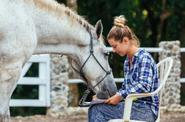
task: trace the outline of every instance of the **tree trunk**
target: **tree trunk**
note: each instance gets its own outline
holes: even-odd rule
[[[160,16],[160,20],[158,30],[157,41],[157,45],[161,40],[161,36],[165,27],[164,28],[164,23],[167,18],[171,15],[170,11],[168,10],[166,6],[168,6],[166,4],[166,0],[163,0],[162,3],[162,12]]]
[[[75,11],[77,11],[77,0],[67,0],[67,2],[66,2],[68,7]]]

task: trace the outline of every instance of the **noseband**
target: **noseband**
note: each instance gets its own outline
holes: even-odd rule
[[[94,91],[95,87],[97,87],[107,76],[111,74],[111,70],[108,71],[103,67],[94,54],[93,41],[92,33],[90,32],[89,31],[90,37],[90,46],[89,44],[90,48],[90,53],[86,60],[85,61],[82,65],[79,71],[75,68],[72,66],[73,69],[80,74],[81,77],[86,81],[87,85],[87,89],[84,93],[82,97],[79,102],[79,106],[84,107],[86,107],[90,105],[88,104],[90,103],[86,102],[85,101],[91,90]],[[90,58],[91,57],[93,57],[98,64],[106,74],[105,75],[104,77],[93,86],[92,87],[89,83],[88,85],[88,81],[86,77],[84,71],[83,73],[83,69],[85,65],[88,61]],[[109,91],[107,90],[109,94],[110,95]]]

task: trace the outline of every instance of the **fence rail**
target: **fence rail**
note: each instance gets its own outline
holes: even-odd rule
[[[157,47],[141,47],[141,49],[145,49],[147,51],[151,53],[158,53],[162,51],[162,49]],[[78,79],[69,79],[68,82],[68,83],[72,84],[70,83],[82,83],[85,81]],[[125,79],[123,78],[115,78],[114,80],[117,82],[121,82]],[[185,48],[180,48],[180,52],[183,53],[185,53]],[[185,78],[181,78],[180,81],[180,83],[185,83]],[[108,51],[112,52],[112,48],[111,47],[107,47],[107,51]]]
[[[157,47],[141,47],[141,49],[144,49],[149,52],[154,53],[158,53],[162,51],[162,49]],[[180,48],[180,52],[183,53],[185,52],[185,48]],[[107,47],[107,50],[111,52],[112,51],[112,47]]]

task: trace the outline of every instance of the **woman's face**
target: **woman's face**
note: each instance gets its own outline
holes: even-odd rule
[[[122,41],[122,42],[117,41],[113,38],[108,39],[108,43],[110,44],[113,49],[113,53],[114,52],[120,55],[120,56],[124,56],[127,55],[129,47],[129,42],[128,38],[126,38],[124,37]]]

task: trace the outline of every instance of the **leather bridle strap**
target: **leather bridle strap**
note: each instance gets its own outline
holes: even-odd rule
[[[107,76],[111,74],[111,70],[109,71],[108,71],[103,67],[94,54],[93,43],[93,39],[92,34],[89,30],[90,38],[90,46],[89,44],[90,48],[90,53],[86,60],[85,61],[82,65],[79,71],[75,68],[72,66],[73,69],[80,74],[81,77],[86,81],[87,85],[87,89],[84,93],[84,94],[80,100],[79,102],[79,106],[85,107],[88,106],[84,104],[87,97],[91,90],[94,91],[95,87],[97,87]],[[106,72],[105,76],[93,86],[92,87],[89,83],[88,85],[88,80],[85,75],[83,71],[83,69],[86,63],[87,63],[91,56],[93,57],[98,64],[103,70],[104,71]]]

